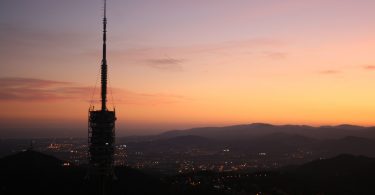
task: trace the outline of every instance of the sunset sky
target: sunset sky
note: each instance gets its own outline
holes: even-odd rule
[[[338,124],[375,125],[375,0],[164,0],[108,0],[108,59],[110,84],[113,96],[109,95],[109,106],[115,105],[117,114],[117,135],[126,135],[154,133],[168,130],[204,126],[217,126],[263,122],[277,124],[334,125]],[[0,137],[45,136],[85,136],[87,131],[87,113],[91,101],[96,102],[99,98],[98,80],[101,56],[102,0],[0,0]],[[97,86],[93,94],[95,82]]]

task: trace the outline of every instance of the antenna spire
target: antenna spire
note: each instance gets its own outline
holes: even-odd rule
[[[106,18],[106,0],[104,0],[104,18]]]
[[[102,111],[106,111],[107,109],[106,105],[107,99],[107,68],[106,49],[106,27],[107,23],[106,12],[106,0],[104,0],[104,8],[103,27],[103,48],[101,68],[101,95]]]

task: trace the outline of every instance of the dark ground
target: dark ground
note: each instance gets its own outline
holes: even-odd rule
[[[294,194],[298,195],[321,194],[370,194],[375,194],[375,187],[373,179],[375,174],[375,159],[362,156],[342,155],[330,159],[314,161],[300,166],[288,167],[282,169],[249,173],[234,173],[200,172],[169,176],[154,173],[150,174],[127,167],[116,167],[117,180],[113,182],[112,194],[141,195],[145,194],[198,195],[223,194],[227,195],[236,194]],[[40,195],[47,194],[88,194],[88,185],[85,179],[86,167],[71,166],[67,167],[62,166],[63,162],[57,158],[33,151],[26,151],[0,159],[0,195],[17,194],[36,194]]]

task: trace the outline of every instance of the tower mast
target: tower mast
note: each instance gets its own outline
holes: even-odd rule
[[[90,107],[89,114],[88,138],[89,150],[89,166],[88,175],[91,185],[92,194],[105,195],[110,194],[111,188],[111,181],[115,178],[114,169],[114,155],[115,133],[115,123],[116,119],[115,110],[112,111],[107,108],[107,72],[108,70],[106,52],[106,34],[107,30],[106,27],[107,23],[106,10],[106,0],[104,0],[103,34],[102,56],[101,67],[101,110],[96,110]]]
[[[102,111],[106,111],[107,109],[106,105],[107,99],[107,72],[108,66],[107,68],[106,49],[106,27],[107,23],[106,12],[106,0],[104,0],[104,8],[103,27],[103,40],[102,53],[101,72],[101,107]]]

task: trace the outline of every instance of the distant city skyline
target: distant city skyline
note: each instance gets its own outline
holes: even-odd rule
[[[375,2],[370,0],[286,1],[239,0],[229,1],[220,0],[188,1],[157,0],[153,1],[139,0],[134,1],[108,0],[108,34],[109,86],[113,88],[108,103],[117,107],[117,128],[120,135],[155,133],[168,130],[205,126],[219,126],[260,122],[276,124],[304,124],[316,126],[323,125],[350,124],[370,126],[375,125],[375,93],[372,89],[375,84],[375,30]],[[102,0],[63,1],[53,0],[16,1],[0,0],[0,92],[0,137],[18,137],[21,132],[29,136],[66,135],[60,131],[66,129],[65,133],[74,136],[87,134],[87,113],[91,99],[99,107],[99,71],[101,47],[101,36]],[[94,84],[97,88],[92,99]]]

